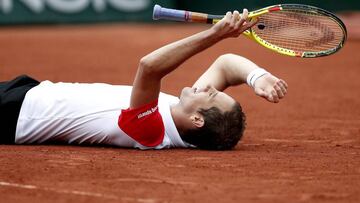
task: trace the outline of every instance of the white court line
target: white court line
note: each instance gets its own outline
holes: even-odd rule
[[[295,142],[300,143],[298,142],[309,143],[326,143],[330,141],[331,140],[297,140],[283,139],[279,139],[267,138],[262,140],[265,140],[263,141],[272,142],[282,142],[291,143]]]
[[[99,193],[95,193],[82,191],[72,190],[64,190],[52,188],[48,188],[46,187],[42,188],[34,185],[30,185],[13,183],[6,182],[0,181],[0,186],[14,187],[19,188],[34,190],[39,190],[50,191],[58,193],[67,194],[79,195],[86,196],[97,197],[111,199],[118,199],[118,197],[113,195],[106,195]]]
[[[27,185],[12,183],[4,182],[0,182],[0,185],[3,186],[8,186],[21,188],[28,189],[37,189],[37,187],[32,185]]]
[[[180,181],[164,180],[156,179],[138,178],[118,178],[120,179],[115,179],[116,181],[123,182],[142,182],[157,183],[161,183],[175,185],[189,185],[193,186],[198,184],[193,182]]]

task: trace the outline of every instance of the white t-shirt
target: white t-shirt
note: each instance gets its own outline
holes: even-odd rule
[[[119,117],[123,111],[129,107],[132,86],[128,86],[112,85],[100,83],[53,83],[49,81],[43,81],[37,86],[29,90],[26,95],[21,108],[17,124],[16,132],[15,143],[20,144],[45,143],[91,144],[107,145],[145,149],[158,149],[174,147],[189,147],[189,145],[183,142],[176,128],[170,112],[170,106],[179,102],[178,98],[161,92],[156,107],[142,113],[138,118],[145,117],[153,112],[150,110],[157,111],[161,116],[164,130],[160,142],[154,146],[147,146],[140,144],[142,138],[136,138],[126,133],[119,126]],[[141,129],[143,126],[136,126]]]

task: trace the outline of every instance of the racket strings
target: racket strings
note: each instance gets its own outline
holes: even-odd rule
[[[310,30],[310,32],[314,32],[312,34],[308,35],[303,35],[309,33],[308,26],[306,28],[302,29],[304,27],[298,26],[294,26],[293,22],[288,21],[279,28],[279,26],[273,26],[276,28],[271,30],[272,31],[276,30],[274,31],[276,32],[268,33],[275,38],[280,36],[280,37],[284,35],[284,33],[278,33],[279,30],[286,27],[287,30],[286,37],[292,37],[291,41],[296,40],[298,46],[299,40],[303,42],[306,47],[314,46],[326,43],[326,42],[330,42],[335,38],[333,33],[329,27],[324,26],[318,21],[313,21],[315,20],[310,21],[305,19],[305,21],[303,17],[301,18],[296,18],[297,20],[301,20],[302,23],[307,23],[311,25],[309,26],[313,25],[313,29],[314,28],[321,32],[317,34],[313,31],[315,30]],[[322,36],[322,37],[316,40],[314,39],[314,35]],[[276,21],[279,22],[284,22],[284,20],[280,19]],[[268,24],[270,23],[266,22],[264,23]],[[292,27],[289,25],[293,25]],[[283,41],[285,40],[280,40]]]
[[[330,31],[327,29],[323,29],[319,31],[321,32],[316,32],[307,28],[301,29],[301,27],[295,27],[285,26],[288,28],[280,33],[278,29],[274,31],[268,33],[267,41],[277,41],[276,44],[280,45],[285,44],[289,46],[308,49],[315,48],[315,46],[328,46],[332,47],[337,45],[336,40],[334,43],[335,36],[334,32]]]
[[[341,43],[343,39],[343,31],[336,21],[324,15],[312,12],[308,12],[301,10],[291,10],[287,11],[283,10],[281,11],[273,12],[260,16],[259,22],[252,29],[260,38],[274,45],[284,48],[300,52],[308,51],[313,52],[322,51],[338,47]]]
[[[317,49],[331,48],[338,45],[336,41],[334,43],[335,36],[334,32],[329,31],[329,29],[325,29],[317,30],[320,32],[315,32],[314,30],[310,30],[307,28],[300,29],[302,28],[298,26],[291,27],[287,25],[286,28],[288,28],[280,33],[278,27],[275,31],[267,33],[271,36],[266,39],[264,35],[263,38],[271,43],[276,44],[279,46],[291,49],[299,49],[296,51],[317,51]]]

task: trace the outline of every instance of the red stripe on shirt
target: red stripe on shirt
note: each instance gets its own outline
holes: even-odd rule
[[[161,114],[159,113],[158,106],[158,100],[154,101],[138,108],[133,109],[127,108],[129,109],[122,110],[118,120],[118,126],[129,136],[142,145],[148,147],[154,147],[162,143],[163,141],[165,130],[164,125]]]

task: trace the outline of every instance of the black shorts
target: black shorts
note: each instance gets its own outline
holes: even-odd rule
[[[22,75],[10,81],[0,82],[0,144],[15,144],[15,139],[16,127],[22,103],[24,99],[27,92],[28,91],[39,84],[40,82],[30,77],[25,75]]]

